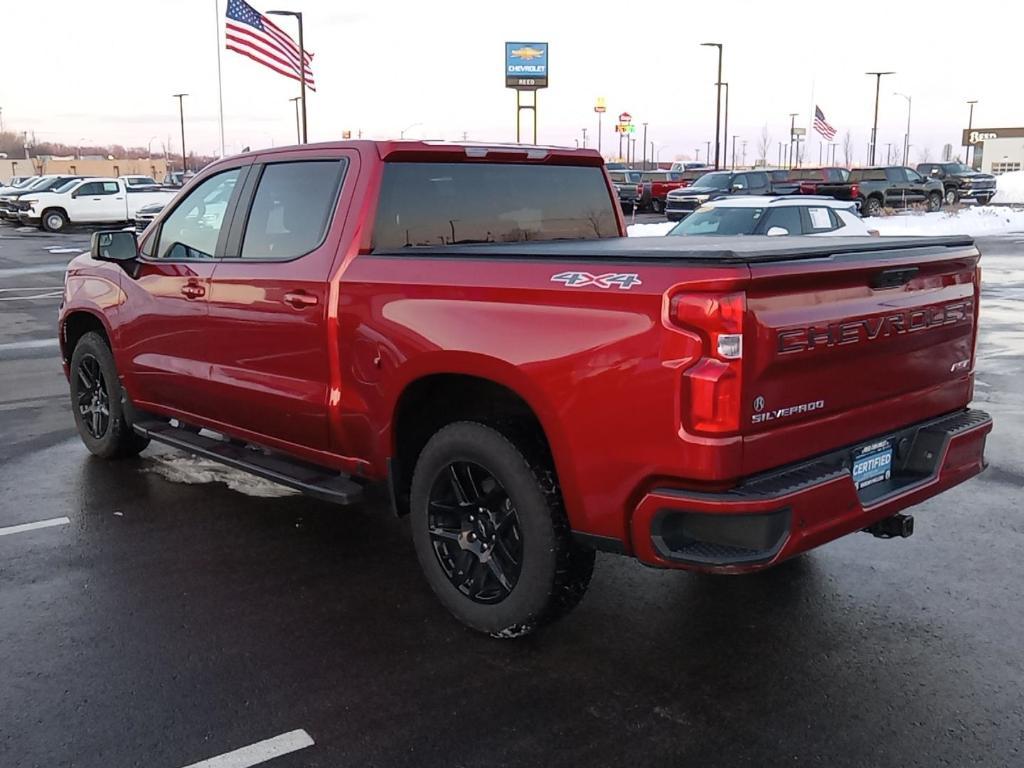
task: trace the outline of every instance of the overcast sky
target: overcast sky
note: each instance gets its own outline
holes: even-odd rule
[[[974,127],[1024,126],[1024,40],[1024,1],[994,0],[981,4],[907,1],[875,5],[871,14],[863,3],[799,3],[735,0],[711,2],[573,2],[517,3],[405,0],[359,4],[334,0],[254,0],[258,11],[277,6],[305,12],[307,49],[313,52],[318,91],[308,97],[310,141],[338,139],[344,129],[370,137],[406,137],[510,141],[515,138],[515,93],[503,87],[503,42],[547,41],[550,45],[550,87],[539,94],[539,142],[571,145],[586,126],[591,147],[596,133],[595,96],[606,98],[604,153],[617,146],[611,122],[621,110],[649,123],[648,140],[663,148],[661,160],[692,154],[714,136],[715,51],[698,45],[713,40],[725,43],[723,78],[731,87],[729,132],[747,140],[747,161],[754,159],[762,125],[768,124],[774,161],[778,142],[787,140],[790,112],[799,112],[798,125],[809,126],[815,101],[840,133],[852,131],[858,162],[864,159],[874,104],[874,81],[864,70],[895,70],[882,84],[878,145],[884,156],[886,142],[902,145],[908,102],[893,91],[912,95],[911,160],[926,146],[934,159],[947,141],[957,146],[968,115],[967,99],[978,99]],[[35,131],[37,138],[71,143],[114,143],[180,148],[176,92],[185,92],[186,142],[191,150],[217,151],[217,48],[222,45],[223,19],[215,19],[215,0],[9,0],[3,3],[0,48],[7,73],[0,82],[0,106],[8,129]],[[227,151],[295,142],[294,83],[226,49],[222,54]],[[813,136],[808,158],[817,162],[817,136]]]

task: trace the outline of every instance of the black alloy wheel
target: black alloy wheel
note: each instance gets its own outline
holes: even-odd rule
[[[105,436],[110,426],[110,394],[99,361],[92,354],[86,354],[80,360],[75,372],[77,380],[76,395],[76,404],[81,418],[81,422],[91,437],[98,440]]]
[[[958,202],[959,196],[958,192],[955,188],[951,187],[945,191],[944,198],[945,204],[949,206],[955,205]]]
[[[927,200],[927,207],[929,212],[936,212],[942,209],[943,203],[943,195],[937,191],[929,193]]]
[[[520,577],[523,557],[523,540],[517,512],[507,492],[491,473],[477,464],[467,461],[456,461],[446,465],[436,476],[430,490],[427,525],[434,553],[445,575],[457,590],[474,602],[488,604],[500,603],[513,591]]]

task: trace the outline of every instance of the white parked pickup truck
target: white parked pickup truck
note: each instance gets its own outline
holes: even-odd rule
[[[18,220],[25,225],[35,225],[49,232],[60,232],[70,224],[126,223],[133,220],[139,208],[157,202],[167,203],[175,196],[176,192],[150,189],[133,189],[121,179],[107,178],[88,178],[68,183],[52,191],[22,196],[18,203]]]

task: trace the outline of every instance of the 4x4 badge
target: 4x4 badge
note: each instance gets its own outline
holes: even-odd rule
[[[563,272],[552,276],[550,281],[563,283],[568,287],[575,287],[594,286],[600,288],[617,287],[626,291],[636,285],[642,285],[637,273],[610,273],[599,275],[595,275],[585,272]]]

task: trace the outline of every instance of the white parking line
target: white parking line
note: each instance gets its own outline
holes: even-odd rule
[[[57,273],[61,273],[65,272],[67,268],[67,264],[46,264],[33,266],[5,268],[0,268],[0,279],[11,276],[18,276],[34,274]]]
[[[248,768],[270,760],[314,745],[314,741],[305,730],[299,729],[184,767],[186,768]]]
[[[29,531],[44,528],[70,524],[69,518],[65,517],[61,517],[52,519],[12,526],[0,528],[0,536],[10,535]]]
[[[42,348],[45,348],[58,346],[58,339],[38,339],[36,340],[30,340],[15,342],[11,342],[0,344],[0,351]]]

